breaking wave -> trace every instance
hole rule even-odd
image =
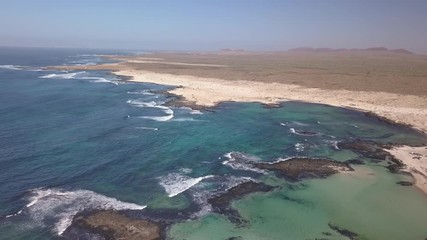
[[[296,143],[294,146],[296,151],[299,152],[300,152],[304,151],[305,147],[305,144],[303,143]]]
[[[156,121],[163,122],[171,120],[173,117],[173,115],[169,115],[165,116],[144,116],[139,118],[141,118],[148,119]]]
[[[159,128],[147,127],[135,127],[138,129],[146,130],[150,130],[157,131],[158,129]]]
[[[264,173],[264,171],[260,169],[256,168],[255,169],[252,165],[253,162],[257,162],[261,160],[260,159],[254,156],[247,155],[243,153],[239,152],[233,152],[235,151],[227,153],[222,157],[228,158],[226,160],[222,162],[222,164],[230,167],[236,170],[239,170],[252,171],[260,173]]]
[[[0,69],[17,70],[35,71],[43,71],[43,69],[39,68],[37,68],[29,66],[14,65],[8,64],[10,65],[0,65]]]
[[[142,101],[138,99],[134,100],[128,100],[127,103],[133,106],[138,107],[155,108],[160,109],[165,113],[168,115],[164,116],[143,116],[139,118],[149,119],[162,122],[171,120],[174,116],[174,111],[170,108],[166,106],[161,105],[158,103],[153,101],[147,102]]]
[[[189,192],[194,202],[199,206],[199,210],[192,215],[193,218],[198,218],[212,211],[212,206],[208,203],[208,199],[212,198],[220,193],[224,192],[231,188],[248,181],[256,181],[252,178],[248,177],[224,176],[214,176],[211,181],[209,185],[215,185],[213,189],[211,188],[205,188],[208,186],[200,184],[189,190]]]
[[[118,85],[118,82],[117,81],[109,80],[106,79],[101,77],[81,77],[81,79],[90,80],[92,81],[90,82],[99,83],[112,83],[116,85]]]
[[[176,118],[171,121],[184,122],[188,121],[195,122],[199,122],[204,120],[200,120],[192,118],[183,117],[181,118]]]
[[[88,190],[83,190],[67,191],[59,189],[36,189],[31,191],[31,195],[28,204],[21,210],[18,213],[7,216],[12,217],[16,215],[23,214],[28,215],[32,222],[38,226],[49,226],[48,222],[53,221],[53,232],[60,235],[71,225],[73,218],[76,214],[85,210],[111,209],[116,210],[141,210],[147,207],[131,203],[123,202],[114,198],[105,196]]]
[[[85,73],[84,70],[83,72],[65,73],[58,74],[60,73],[54,73],[41,76],[38,78],[53,79],[73,79],[79,74]]]
[[[144,90],[140,91],[128,91],[127,94],[140,95],[147,95],[152,96],[156,94],[154,93],[153,93],[148,90]]]
[[[24,67],[23,66],[15,65],[0,65],[0,68],[12,70],[23,70]]]
[[[213,175],[209,175],[201,177],[193,178],[184,175],[179,173],[171,173],[167,175],[159,178],[160,182],[159,181],[160,184],[165,190],[169,197],[173,197],[187,190],[200,182],[205,179],[213,177]]]

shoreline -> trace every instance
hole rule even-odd
[[[427,195],[427,146],[421,147],[401,146],[397,146],[390,149],[383,149],[402,162],[405,166],[400,169],[400,171],[408,173],[413,177],[414,181],[414,186],[420,190]]]
[[[427,131],[427,109],[424,105],[425,99],[418,96],[379,92],[370,92],[342,90],[325,90],[317,88],[308,88],[297,85],[278,83],[267,83],[241,80],[236,82],[213,78],[205,78],[188,75],[176,75],[138,70],[120,70],[113,73],[123,76],[128,76],[130,82],[148,82],[175,86],[177,87],[166,92],[181,97],[180,103],[205,107],[214,107],[223,102],[231,101],[240,102],[257,102],[273,106],[286,101],[299,101],[323,104],[365,112],[367,116],[374,117],[389,124],[396,124],[412,128],[426,135]],[[427,147],[419,147],[401,146],[390,149],[383,149],[407,165],[400,170],[409,173],[414,179],[414,186],[427,195]],[[405,97],[405,105],[398,101]],[[421,157],[418,162],[413,157]]]
[[[300,86],[295,84],[273,83],[267,83],[243,80],[235,81],[231,81],[213,78],[204,78],[188,75],[176,75],[138,70],[112,70],[116,75],[129,77],[128,81],[135,82],[147,82],[165,85],[177,86],[177,88],[166,91],[172,94],[182,97],[182,102],[190,105],[194,105],[208,107],[214,107],[223,102],[231,101],[240,102],[257,102],[269,105],[275,105],[281,102],[292,101],[299,101],[323,104],[355,110],[361,111],[375,116],[388,122],[408,126],[413,128],[423,133],[427,133],[427,112],[427,101],[422,97],[410,95],[404,95],[382,92],[371,92],[340,90],[325,90],[317,88],[309,88]],[[405,98],[405,103],[402,103],[401,98]]]
[[[298,101],[330,105],[364,112],[368,115],[390,124],[398,124],[410,127],[427,134],[427,77],[426,64],[423,56],[391,54],[385,55],[369,51],[362,54],[347,52],[332,54],[294,53],[272,54],[260,53],[223,55],[218,53],[183,53],[128,56],[106,55],[101,56],[119,62],[86,66],[53,66],[48,68],[58,70],[106,70],[128,81],[153,83],[177,87],[166,92],[179,97],[177,104],[209,108],[214,107],[223,102],[256,102],[272,106],[288,101]]]

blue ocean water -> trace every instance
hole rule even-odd
[[[385,123],[355,111],[323,105],[294,102],[282,103],[280,108],[269,108],[257,103],[224,103],[209,111],[198,111],[183,107],[170,107],[165,104],[170,98],[161,92],[173,87],[146,83],[127,83],[107,71],[52,71],[41,68],[45,66],[57,65],[96,64],[106,62],[99,54],[130,54],[118,51],[51,49],[34,49],[0,48],[0,239],[58,239],[71,223],[73,215],[85,210],[106,209],[128,209],[138,211],[142,209],[185,209],[192,204],[200,207],[193,217],[209,216],[209,207],[206,202],[207,197],[247,179],[262,180],[266,174],[247,169],[244,164],[232,163],[228,157],[230,152],[239,152],[259,161],[270,161],[293,156],[305,156],[328,157],[339,161],[341,151],[336,144],[340,141],[359,138],[382,143],[427,144],[427,137],[413,130]]]

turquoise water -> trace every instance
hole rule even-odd
[[[359,234],[362,239],[422,239],[427,237],[427,198],[414,188],[397,185],[396,181],[409,180],[407,176],[391,174],[381,164],[366,160],[367,165],[355,166],[356,172],[349,174],[338,174],[326,179],[306,180],[296,183],[290,183],[271,174],[255,172],[243,165],[227,165],[227,152],[240,152],[258,161],[270,161],[293,156],[326,157],[341,161],[360,158],[353,152],[336,148],[336,142],[360,138],[380,143],[427,144],[427,137],[410,129],[389,125],[354,111],[322,105],[296,102],[283,103],[280,108],[268,108],[256,103],[224,103],[211,111],[195,111],[188,108],[168,107],[163,103],[169,99],[157,92],[171,87],[152,84],[125,83],[107,71],[59,72],[40,70],[41,66],[69,64],[93,64],[105,61],[93,54],[106,52],[82,50],[13,49],[0,49],[0,165],[0,239],[57,239],[68,226],[73,216],[80,211],[107,208],[139,211],[144,215],[144,207],[154,211],[167,209],[174,213],[187,212],[190,219],[178,222],[168,228],[168,236],[173,239],[223,239],[240,236],[244,239],[312,239],[317,238],[346,239],[327,226],[331,223]],[[234,202],[233,206],[250,224],[238,228],[221,215],[211,213],[206,199],[248,179],[264,182],[277,187],[275,191],[268,193],[256,193]],[[297,135],[302,130],[316,132],[314,136]]]

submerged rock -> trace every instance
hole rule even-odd
[[[344,236],[350,239],[351,240],[357,240],[358,236],[359,235],[347,229],[341,228],[331,223],[330,223],[328,224],[331,229]]]
[[[402,186],[411,186],[414,184],[412,182],[404,181],[399,181],[396,183]]]
[[[345,149],[350,150],[358,154],[363,157],[369,158],[382,161],[385,160],[391,160],[394,158],[391,154],[384,150],[384,148],[388,149],[392,147],[391,145],[387,145],[385,144],[381,145],[377,143],[371,141],[357,140],[353,140],[351,141],[347,141],[339,142],[337,146],[341,149]]]
[[[273,190],[273,187],[263,183],[259,183],[251,181],[245,182],[238,185],[229,189],[225,192],[221,194],[208,199],[208,203],[212,205],[213,211],[218,213],[223,214],[233,223],[238,225],[242,225],[248,221],[242,219],[239,213],[234,209],[230,206],[232,201],[243,197],[251,193],[258,192],[267,192]]]
[[[86,230],[92,233],[97,234],[108,240],[119,239],[134,240],[138,240],[142,239],[147,240],[157,240],[164,239],[164,234],[163,234],[165,226],[161,223],[145,219],[132,219],[116,211],[97,211],[97,212],[82,214],[74,218],[73,225]]]
[[[405,166],[402,161],[398,160],[392,155],[388,152],[383,149],[391,149],[394,145],[386,144],[381,144],[370,141],[362,140],[357,140],[342,142],[338,143],[338,147],[341,149],[347,149],[352,151],[358,154],[363,157],[371,159],[373,161],[387,161],[389,165],[387,167],[391,173],[399,173],[401,169]]]
[[[254,163],[255,167],[262,169],[275,171],[279,176],[286,178],[293,181],[298,181],[305,178],[324,178],[339,172],[346,171],[355,171],[349,164],[350,163],[336,161],[327,159],[305,158],[296,157],[287,160],[271,163]]]
[[[352,159],[344,161],[350,164],[357,165],[361,165],[365,164],[363,160],[359,159]]]

